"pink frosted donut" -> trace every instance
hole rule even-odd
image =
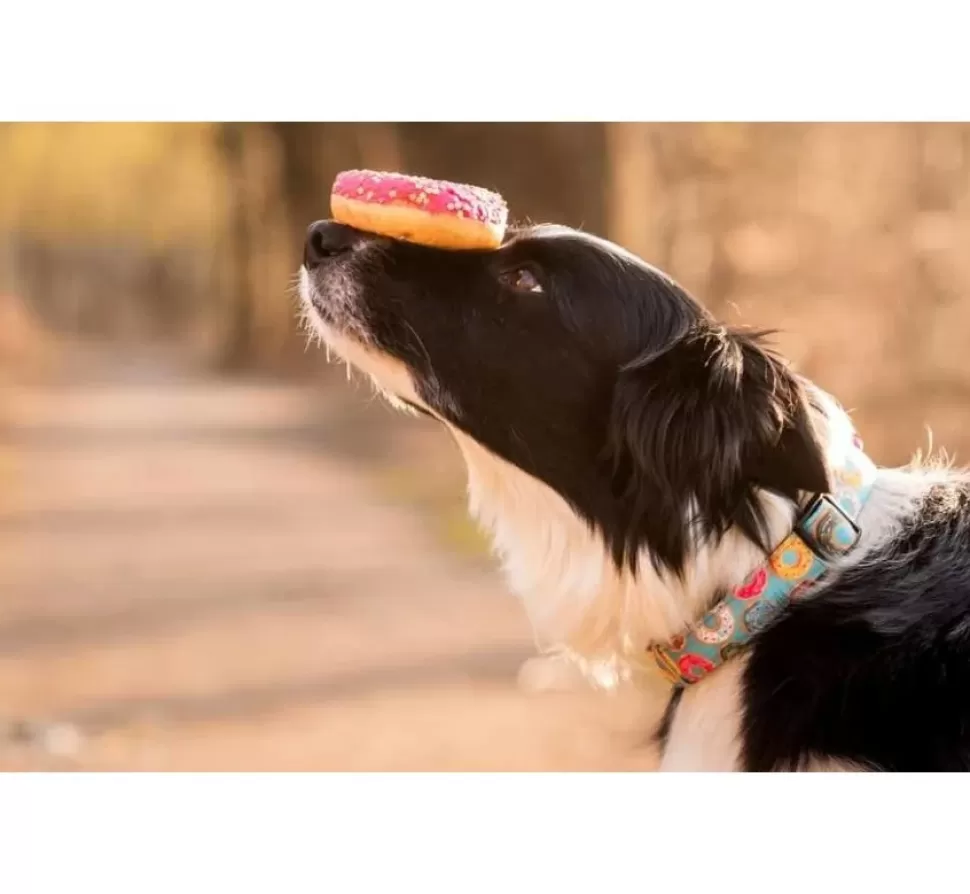
[[[331,212],[336,221],[365,231],[425,245],[449,249],[495,249],[501,244],[507,224],[508,208],[501,195],[475,186],[394,173],[352,169],[338,174],[331,190]]]

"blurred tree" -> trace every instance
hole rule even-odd
[[[242,124],[223,124],[219,130],[219,144],[222,152],[228,186],[227,218],[228,222],[225,246],[225,270],[223,282],[228,300],[227,329],[219,364],[224,370],[238,369],[248,364],[254,348],[255,324],[253,280],[250,269],[254,243],[249,206],[245,158],[246,152],[246,129]]]

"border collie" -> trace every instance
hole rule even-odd
[[[626,681],[662,673],[670,682],[670,700],[657,732],[662,770],[820,770],[949,771],[970,769],[970,477],[945,463],[920,461],[900,469],[878,468],[866,459],[848,416],[835,399],[795,372],[767,346],[766,334],[722,325],[671,278],[609,241],[556,225],[513,229],[495,251],[445,251],[382,238],[329,221],[318,221],[309,228],[299,280],[302,305],[313,331],[348,364],[368,375],[393,405],[432,416],[450,430],[467,464],[470,510],[490,533],[512,587],[521,596],[541,644]]]

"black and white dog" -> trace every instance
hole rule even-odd
[[[722,601],[769,568],[799,570],[797,551],[777,566],[765,564],[822,496],[832,493],[840,461],[854,445],[854,427],[838,403],[767,350],[763,335],[724,327],[670,278],[612,243],[560,226],[512,230],[498,251],[443,251],[380,238],[327,220],[309,228],[299,286],[306,314],[328,347],[371,378],[392,403],[431,415],[451,431],[467,464],[471,511],[482,521],[542,641],[626,678],[657,670],[649,650],[683,647],[685,631],[698,630],[703,649],[736,623]],[[854,526],[853,549],[824,553],[825,572],[805,597],[785,599],[768,624],[751,625],[745,640],[708,674],[678,681],[659,729],[663,770],[881,769],[893,772],[970,769],[970,477],[945,465],[916,462],[904,469],[876,469]],[[843,524],[833,509],[820,525]],[[715,619],[714,628],[697,625],[706,614]]]

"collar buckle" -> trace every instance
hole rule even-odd
[[[798,534],[815,554],[822,560],[826,562],[844,557],[854,549],[861,536],[861,530],[855,522],[833,498],[826,494],[819,494],[812,500],[796,522],[795,529]]]

